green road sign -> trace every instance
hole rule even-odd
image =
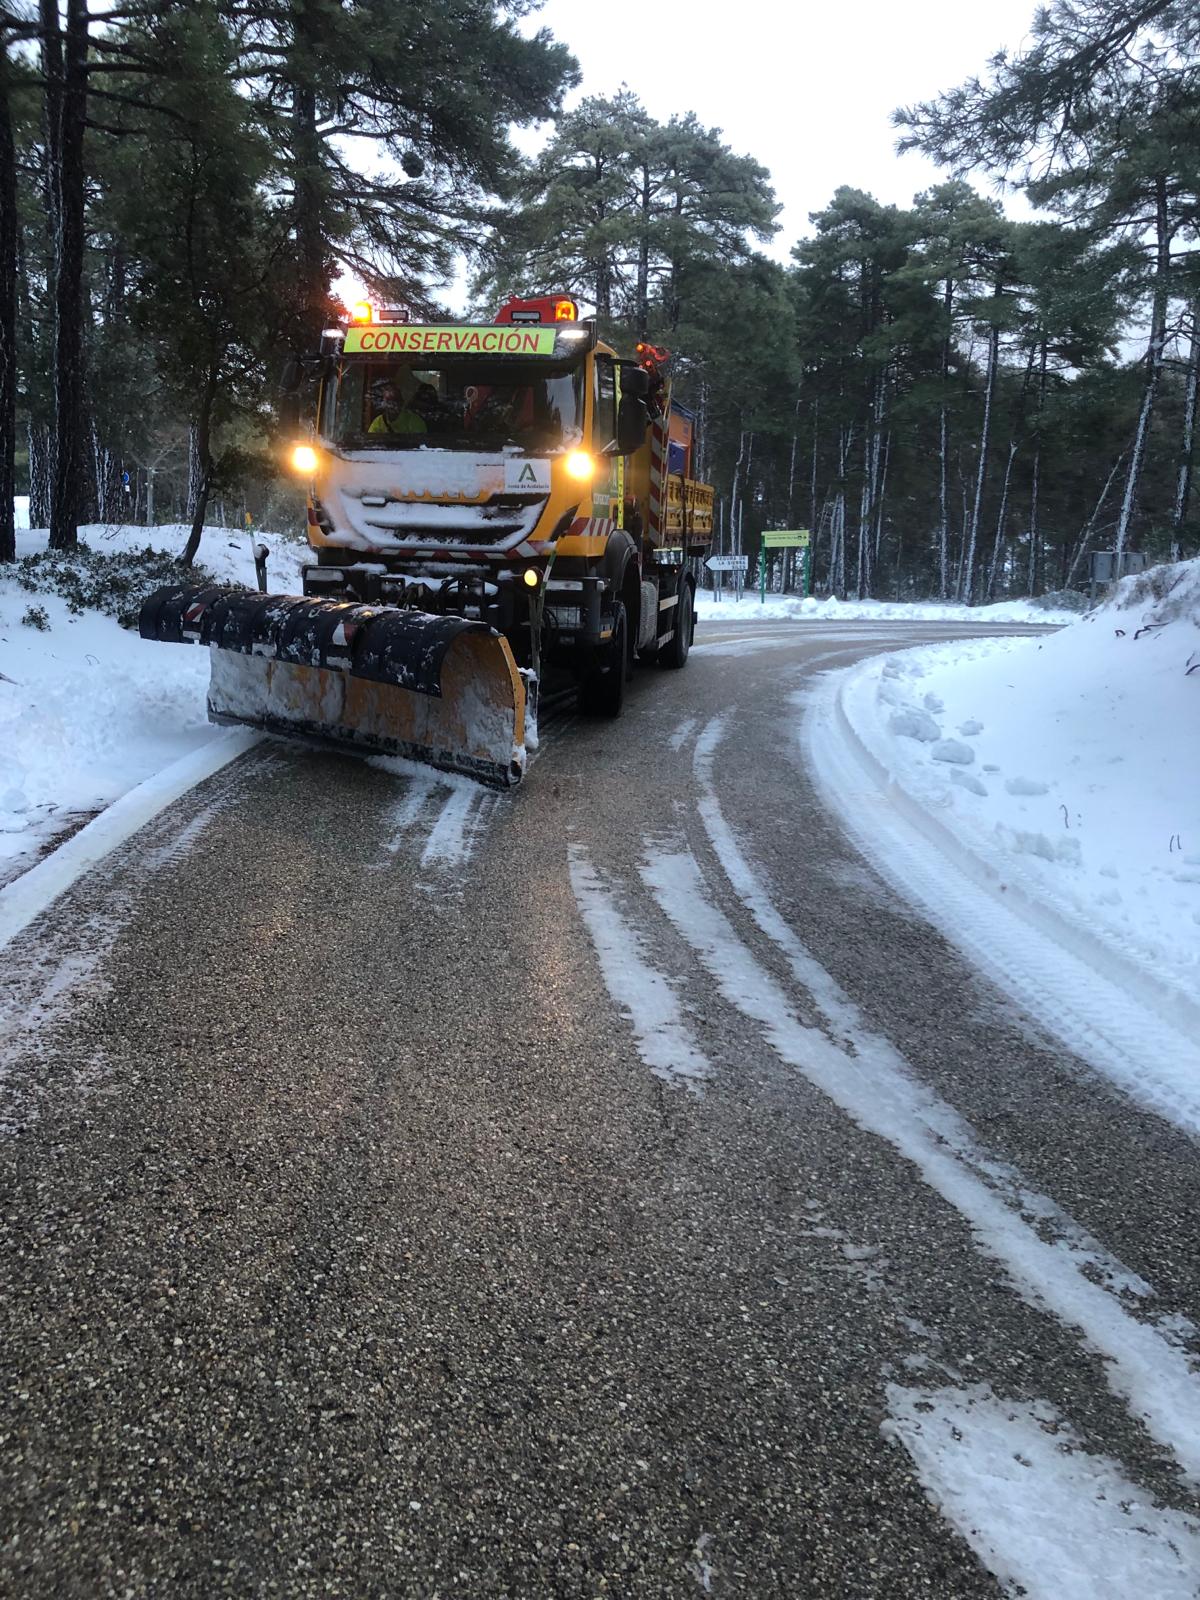
[[[803,550],[803,575],[805,596],[809,596],[811,585],[810,550],[810,533],[808,529],[796,530],[775,530],[762,533],[759,558],[760,603],[766,603],[767,550],[795,548]]]

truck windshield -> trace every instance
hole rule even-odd
[[[446,358],[438,365],[429,365],[429,356],[345,357],[323,387],[321,435],[338,447],[353,449],[418,447],[422,445],[488,451],[514,445],[529,451],[554,452],[583,441],[583,363],[570,366],[481,358]]]

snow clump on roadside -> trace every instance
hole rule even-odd
[[[855,729],[899,785],[985,861],[1000,887],[1019,888],[1111,945],[1144,971],[1196,995],[1200,981],[1200,559],[1153,568],[1118,584],[1104,604],[1052,636],[962,641],[910,650],[864,665],[846,689],[842,701]]]

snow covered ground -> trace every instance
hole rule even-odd
[[[907,818],[932,841],[989,893],[1026,912],[1079,955],[1093,975],[1132,989],[1187,1038],[1167,1083],[1168,1062],[1147,1037],[1143,1068],[1164,1074],[1156,1100],[1200,1127],[1200,1042],[1193,1005],[1200,990],[1200,560],[1125,579],[1106,605],[1053,636],[949,643],[874,658],[843,675],[823,729],[810,722],[810,751],[836,788],[836,752],[830,743],[838,717],[890,785],[888,806],[872,810],[875,858],[897,864],[890,840]],[[951,873],[925,874],[930,902],[949,891]]]
[[[44,846],[155,773],[197,750],[219,734],[205,717],[208,654],[198,649],[149,646],[111,617],[90,609],[75,615],[61,596],[22,589],[14,568],[0,569],[0,885],[28,866]],[[92,526],[81,530],[81,538],[92,549],[113,554],[152,549],[174,553],[182,549],[188,531],[176,525],[153,528]],[[227,529],[205,530],[199,558],[206,572],[225,582],[255,583],[251,539]],[[308,547],[278,536],[255,534],[272,550],[268,568],[273,587],[298,587],[299,566]],[[18,533],[19,558],[46,549],[45,531]],[[31,610],[44,612],[44,629],[21,621]]]
[[[732,598],[732,591],[726,587],[718,600],[711,591],[703,590],[696,595],[696,615],[701,621],[738,622],[812,620],[825,622],[860,621],[918,621],[1055,624],[1075,621],[1081,613],[1024,600],[1007,601],[978,608],[932,601],[904,603],[873,601],[840,601],[833,597],[823,598],[773,594],[760,603],[757,590],[747,589],[740,603]]]

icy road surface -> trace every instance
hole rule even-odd
[[[263,742],[175,802],[11,940],[0,993],[3,1342],[0,1593],[12,1595],[466,1597],[879,1597],[1193,1600],[1200,1592],[1200,1274],[1196,1143],[1038,1025],[887,884],[818,797],[797,732],[797,703],[829,668],[968,628],[883,622],[710,626],[684,674],[640,674],[620,724],[549,718],[538,760],[514,797]]]

